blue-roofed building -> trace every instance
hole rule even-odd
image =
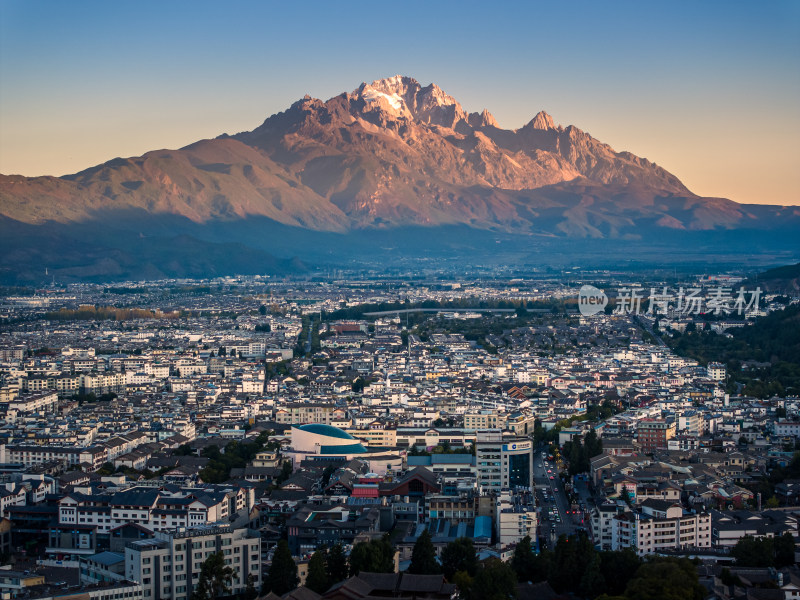
[[[492,543],[492,519],[487,516],[480,516],[469,522],[453,522],[449,519],[431,518],[429,522],[410,525],[406,533],[397,544],[401,561],[410,559],[414,544],[425,529],[429,530],[437,555],[450,543],[461,537],[465,537],[471,540],[476,549],[486,548]]]
[[[96,583],[121,581],[125,579],[125,556],[121,553],[105,551],[89,556],[79,557],[81,583],[91,584]]]
[[[372,448],[368,450],[360,441],[342,429],[326,424],[313,423],[297,426],[292,426],[290,431],[291,441],[288,453],[296,463],[307,458],[318,459],[343,458],[349,460],[356,458],[378,457],[387,454],[386,450]]]
[[[474,455],[467,453],[461,454],[433,454],[429,456],[408,456],[407,459],[409,467],[420,466],[424,466],[434,473],[438,474],[454,476],[475,476],[476,472],[476,463]]]
[[[343,430],[330,425],[313,423],[311,424],[302,425],[296,428],[306,432],[310,432],[321,436],[338,438],[348,440],[355,440],[352,436]]]

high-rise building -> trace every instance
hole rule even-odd
[[[501,430],[479,430],[476,435],[476,461],[478,485],[487,491],[521,487],[530,488],[533,484],[533,443],[530,438],[504,435]]]

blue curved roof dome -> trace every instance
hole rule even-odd
[[[298,429],[320,435],[350,440],[356,440],[352,436],[339,428],[323,424],[307,424],[299,427]]]

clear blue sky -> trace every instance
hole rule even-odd
[[[152,149],[183,146],[198,139],[250,129],[305,94],[324,99],[355,88],[362,82],[396,74],[411,75],[424,84],[435,82],[472,112],[488,108],[503,127],[518,128],[544,108],[562,125],[573,124],[614,147],[649,158],[676,174],[696,193],[747,202],[800,204],[800,1],[767,2],[526,2],[491,5],[487,2],[327,2],[73,1],[0,0],[0,172],[31,175],[71,173],[115,157],[138,155]]]

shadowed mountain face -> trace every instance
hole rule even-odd
[[[0,229],[17,223],[58,228],[60,235],[91,225],[150,234],[158,230],[165,240],[179,231],[163,231],[159,221],[179,223],[198,239],[218,240],[221,231],[247,237],[249,246],[284,254],[284,248],[265,239],[252,240],[253,224],[270,224],[263,229],[302,232],[339,235],[341,243],[370,231],[385,232],[388,239],[409,228],[466,227],[468,231],[559,239],[647,240],[682,232],[780,231],[787,235],[800,226],[800,209],[793,207],[742,205],[725,199],[696,197],[672,174],[647,160],[613,149],[573,126],[563,128],[543,111],[518,130],[502,130],[488,111],[470,113],[434,84],[424,87],[411,78],[398,76],[370,83],[325,101],[305,97],[250,132],[201,141],[179,150],[157,150],[136,158],[117,159],[64,178],[0,176]],[[301,236],[313,246],[315,236]]]

